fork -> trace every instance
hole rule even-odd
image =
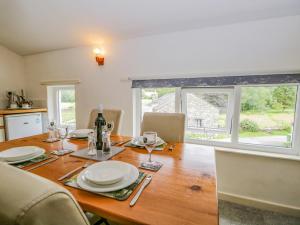
[[[84,165],[73,170],[64,175],[57,180],[60,181],[61,181],[69,177],[81,169],[87,168],[90,164],[91,166],[91,163],[85,163]]]

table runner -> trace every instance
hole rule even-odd
[[[135,145],[130,142],[127,143],[123,146],[128,147],[138,148],[145,149],[145,147]],[[152,150],[162,151],[165,147],[167,144],[168,143],[164,143],[164,144],[157,146]]]
[[[48,159],[50,156],[48,154],[44,154],[40,156],[35,158],[28,161],[23,162],[15,164],[10,164],[19,168],[21,168],[35,164]]]

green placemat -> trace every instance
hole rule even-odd
[[[131,141],[127,143],[123,146],[127,147],[140,148],[144,149],[143,148],[145,147],[135,145],[131,143]],[[152,150],[155,150],[162,151],[165,147],[167,144],[168,143],[164,143],[164,144],[157,146]]]
[[[22,162],[21,163],[13,164],[13,166],[15,166],[19,168],[21,168],[32,165],[33,164],[43,161],[49,158],[49,155],[45,154],[42,155],[36,158],[32,159],[28,161]]]
[[[92,192],[93,193],[111,198],[122,201],[127,199],[132,193],[135,189],[142,181],[142,180],[148,175],[143,172],[139,172],[139,176],[137,180],[134,183],[127,187],[117,191],[109,192],[104,193]],[[84,190],[76,182],[78,174],[76,174],[76,175],[65,181],[64,182],[65,185],[79,189]],[[86,189],[85,191],[87,191]]]

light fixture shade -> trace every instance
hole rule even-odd
[[[104,57],[102,56],[96,56],[96,61],[100,67],[100,65],[104,65]]]
[[[104,65],[104,54],[105,52],[103,48],[95,48],[93,51],[96,57],[96,61],[100,67],[101,64],[102,65]]]

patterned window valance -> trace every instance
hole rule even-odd
[[[219,86],[242,85],[265,84],[300,83],[300,73],[295,73],[293,74],[280,74],[258,75],[229,76],[206,77],[190,78],[182,78],[166,79],[162,79],[132,80],[132,88],[143,88],[166,87],[186,87],[209,86]]]

